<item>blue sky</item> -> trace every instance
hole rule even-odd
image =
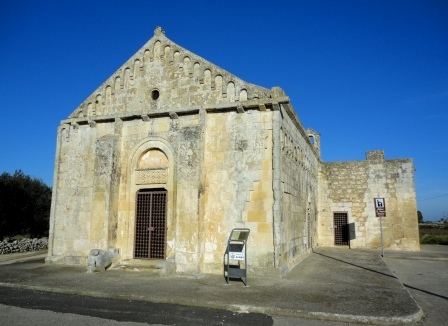
[[[162,26],[171,40],[249,82],[266,87],[281,86],[287,93],[305,128],[311,127],[321,134],[322,157],[324,161],[364,160],[366,150],[384,149],[386,158],[414,158],[418,206],[426,220],[438,220],[443,214],[448,215],[448,2],[443,0],[399,1],[364,0],[262,1],[45,1],[2,0],[0,4],[0,110],[0,172],[14,172],[17,168],[52,185],[57,126],[91,93],[152,37],[155,26]]]

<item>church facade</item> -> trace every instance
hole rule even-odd
[[[381,197],[385,199],[387,210],[383,228],[386,249],[419,250],[414,171],[411,159],[385,160],[383,151],[367,152],[367,161],[330,163],[322,162],[320,154],[320,135],[311,128],[305,129],[295,112],[288,97],[281,88],[266,89],[246,82],[169,40],[161,28],[157,28],[152,38],[78,107],[58,128],[48,258],[49,263],[85,264],[90,249],[112,250],[117,254],[116,263],[122,266],[148,266],[157,262],[159,267],[186,274],[221,273],[228,235],[233,228],[249,228],[248,255],[249,272],[259,275],[282,276],[309,254],[314,246],[349,245],[354,248],[379,248],[379,220],[375,215],[373,198]]]

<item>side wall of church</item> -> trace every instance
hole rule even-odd
[[[316,240],[317,198],[317,176],[319,156],[316,146],[310,140],[298,119],[289,107],[281,104],[281,116],[278,111],[280,121],[279,130],[279,152],[276,156],[278,168],[273,171],[278,171],[279,175],[274,177],[274,187],[280,210],[275,216],[276,220],[276,243],[277,265],[284,275],[300,261],[307,256]]]
[[[385,198],[386,216],[382,220],[384,247],[388,249],[405,250],[419,250],[419,241],[417,215],[416,196],[414,182],[414,167],[411,159],[404,159],[384,160],[384,151],[372,151],[367,153],[367,161],[340,162],[322,163],[319,170],[319,205],[318,246],[334,246],[334,233],[333,212],[343,212],[347,213],[349,224],[354,223],[354,233],[351,233],[350,248],[381,248],[381,234],[379,218],[375,216],[374,198]]]

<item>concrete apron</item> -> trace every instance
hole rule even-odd
[[[47,250],[41,250],[39,251],[30,251],[17,253],[7,254],[0,254],[0,265],[13,264],[13,263],[22,262],[39,259],[45,259],[47,255]]]
[[[248,287],[241,282],[232,281],[227,285],[222,275],[179,275],[163,277],[144,271],[129,271],[110,269],[102,273],[86,273],[87,266],[48,265],[43,263],[43,256],[37,256],[15,258],[12,264],[0,264],[0,286],[5,286],[45,291],[121,299],[157,302],[224,309],[239,312],[257,312],[274,315],[348,322],[389,325],[412,323],[421,319],[423,311],[391,270],[377,251],[341,249],[337,248],[316,248],[313,253],[300,264],[284,279],[274,279],[255,277],[248,277]]]

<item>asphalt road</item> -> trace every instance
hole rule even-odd
[[[59,293],[36,291],[4,287],[0,287],[0,317],[1,325],[15,326],[32,325],[59,326],[141,326],[180,325],[258,325],[293,326],[297,325],[310,326],[343,326],[351,324],[285,317],[271,317],[263,314],[249,313],[236,313],[223,310],[136,301],[130,301],[63,294]]]
[[[47,310],[59,313],[65,313],[113,320],[119,322],[129,322],[168,325],[273,325],[273,319],[267,315],[255,313],[248,313],[242,314],[224,310],[157,303],[91,297],[39,291],[2,287],[0,291],[0,304],[28,309]],[[0,320],[5,320],[3,314],[8,315],[3,307]],[[13,325],[16,321],[12,319],[3,325]],[[48,325],[47,320],[43,319],[42,324]],[[36,321],[30,324],[36,325]],[[17,323],[18,326],[24,323]]]
[[[1,325],[10,326],[29,325],[38,326],[42,325],[49,326],[62,326],[60,325],[69,326],[147,326],[150,325],[146,323],[126,322],[121,322],[108,319],[104,319],[96,317],[85,316],[68,313],[59,313],[47,310],[27,309],[11,306],[4,305],[0,304],[0,315]],[[160,324],[150,324],[156,326],[162,325]]]
[[[58,326],[62,325],[67,326],[161,326],[164,324],[155,324],[124,321],[118,321],[96,317],[87,316],[68,313],[60,313],[47,310],[32,309],[28,309],[4,305],[0,304],[0,315],[1,325],[15,326],[32,325]],[[327,322],[319,320],[312,320],[296,318],[280,317],[274,317],[274,326],[295,326],[299,325],[304,326],[347,326],[355,324],[350,324],[331,322]],[[195,325],[182,320],[182,322],[175,325]],[[255,324],[246,324],[249,325],[257,325]],[[226,325],[225,323],[220,325]]]

